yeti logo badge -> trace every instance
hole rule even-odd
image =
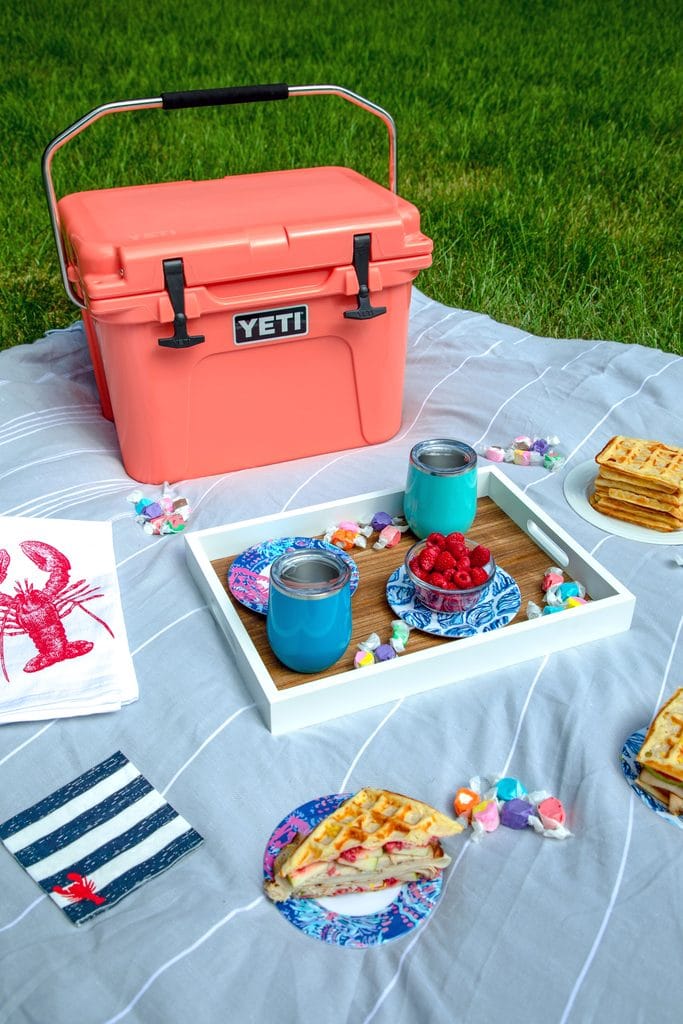
[[[233,335],[235,344],[242,344],[266,341],[288,337],[306,335],[308,331],[308,309],[306,305],[299,305],[290,307],[235,314],[233,318]]]

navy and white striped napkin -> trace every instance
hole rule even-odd
[[[128,759],[119,751],[54,792],[0,825],[0,840],[26,871],[77,926],[112,906],[146,881],[163,872],[203,842],[202,836],[181,817]]]

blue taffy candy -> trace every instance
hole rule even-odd
[[[497,782],[496,789],[496,796],[503,801],[507,801],[527,795],[527,791],[523,784],[517,779],[513,777],[504,777]]]

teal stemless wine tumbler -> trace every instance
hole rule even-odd
[[[476,514],[477,502],[477,455],[474,449],[464,442],[448,439],[429,439],[418,443],[411,449],[404,499],[404,515],[412,531],[421,539],[433,532],[445,534],[456,532],[466,533],[472,525]]]
[[[272,650],[282,663],[297,672],[310,673],[322,671],[338,660],[349,646],[352,630],[351,597],[351,565],[340,553],[318,549],[299,549],[281,554],[271,565],[267,621],[267,636]]]

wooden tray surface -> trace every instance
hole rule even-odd
[[[371,548],[378,535],[370,536],[367,549],[354,548],[349,553],[357,563],[359,571],[359,585],[352,599],[353,631],[350,644],[342,658],[324,672],[303,675],[286,668],[272,652],[267,639],[265,617],[245,607],[231,596],[227,583],[228,568],[239,552],[213,560],[211,564],[229,599],[240,617],[277,689],[281,690],[337,674],[352,669],[358,643],[365,640],[375,631],[385,644],[391,636],[391,623],[396,617],[386,599],[386,583],[393,570],[402,563],[407,549],[417,540],[409,530],[397,547],[380,551]],[[541,605],[544,599],[540,581],[552,561],[489,497],[478,499],[477,517],[467,536],[491,549],[497,563],[516,580],[522,595],[521,608],[511,623],[526,620],[526,609],[529,599]],[[406,649],[399,657],[404,658],[413,652],[449,643],[458,643],[457,639],[438,637],[412,629]]]

